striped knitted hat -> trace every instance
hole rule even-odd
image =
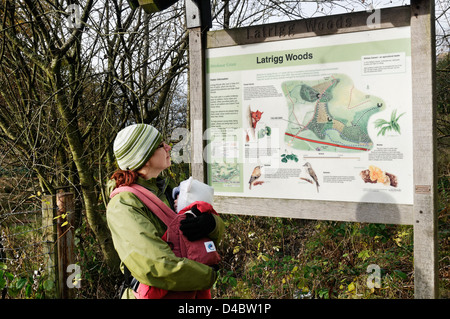
[[[133,124],[119,131],[114,142],[113,149],[119,168],[123,170],[139,170],[150,158],[162,141],[162,136],[153,126],[146,124]]]

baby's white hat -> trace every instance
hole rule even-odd
[[[203,201],[213,205],[213,199],[214,191],[213,187],[192,178],[191,176],[190,178],[180,183],[179,189],[179,193],[177,205],[177,213],[181,211],[182,209],[196,201]]]

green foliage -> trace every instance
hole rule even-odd
[[[42,252],[43,250],[41,234],[38,230],[41,226],[41,214],[32,214],[35,200],[41,201],[35,195],[31,195],[28,202],[22,206],[24,211],[29,211],[29,214],[20,213],[11,218],[6,217],[0,221],[0,226],[2,231],[4,251],[1,251],[3,259],[0,263],[0,291],[9,299],[42,299],[47,297],[54,288],[54,283],[50,282],[47,271],[43,268],[45,256]]]
[[[123,276],[118,269],[114,270],[108,268],[103,259],[103,256],[94,234],[84,222],[80,227],[76,229],[74,238],[75,248],[75,252],[77,256],[77,264],[79,264],[81,271],[81,285],[80,289],[76,289],[76,298],[81,299],[111,299],[116,298],[120,290],[119,287],[123,280]]]
[[[413,257],[412,226],[407,226],[318,221],[309,221],[277,218],[230,216],[224,216],[227,227],[227,232],[222,253],[224,257],[223,267],[212,294],[217,298],[334,298],[413,298]],[[372,263],[381,267],[382,287],[371,289],[367,287],[367,269]]]
[[[48,278],[44,275],[40,275],[37,270],[33,275],[23,276],[19,276],[15,275],[13,269],[8,269],[8,266],[4,263],[0,263],[0,291],[5,290],[8,298],[44,299],[45,297],[45,293],[50,291],[54,288],[54,284],[52,281],[45,279]]]

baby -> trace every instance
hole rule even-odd
[[[210,204],[212,206],[213,202],[214,189],[210,186],[201,182],[190,177],[190,178],[182,182],[181,182],[179,186],[174,188],[172,192],[172,196],[174,200],[174,204],[175,210],[178,213],[186,207],[197,201],[202,201]]]
[[[188,180],[181,182],[179,186],[173,189],[172,196],[174,200],[174,205],[176,213],[184,213],[191,210],[193,214],[188,214],[187,218],[181,221],[180,229],[189,240],[195,240],[199,238],[197,231],[197,227],[200,226],[203,228],[213,230],[215,223],[214,218],[211,214],[217,214],[212,207],[214,190],[212,187],[190,177]],[[211,294],[210,289],[197,292],[197,299],[211,299]],[[211,245],[206,248],[208,252],[217,251],[212,241],[208,243]],[[213,265],[212,268],[217,271],[218,269],[218,265]],[[193,222],[193,220],[199,219],[198,217],[203,220],[200,222]],[[197,218],[191,218],[194,214]]]

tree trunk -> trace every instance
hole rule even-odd
[[[78,172],[87,220],[89,225],[97,239],[99,243],[107,265],[112,271],[117,271],[120,261],[113,245],[110,232],[105,222],[97,209],[97,198],[95,192],[95,182],[92,171],[83,157],[84,149],[81,134],[78,125],[77,117],[73,113],[69,106],[68,99],[63,88],[64,87],[61,76],[61,59],[58,58],[53,60],[52,67],[52,71],[53,77],[51,81],[54,85],[57,108],[62,120],[63,127],[66,127],[66,136],[73,160]]]

